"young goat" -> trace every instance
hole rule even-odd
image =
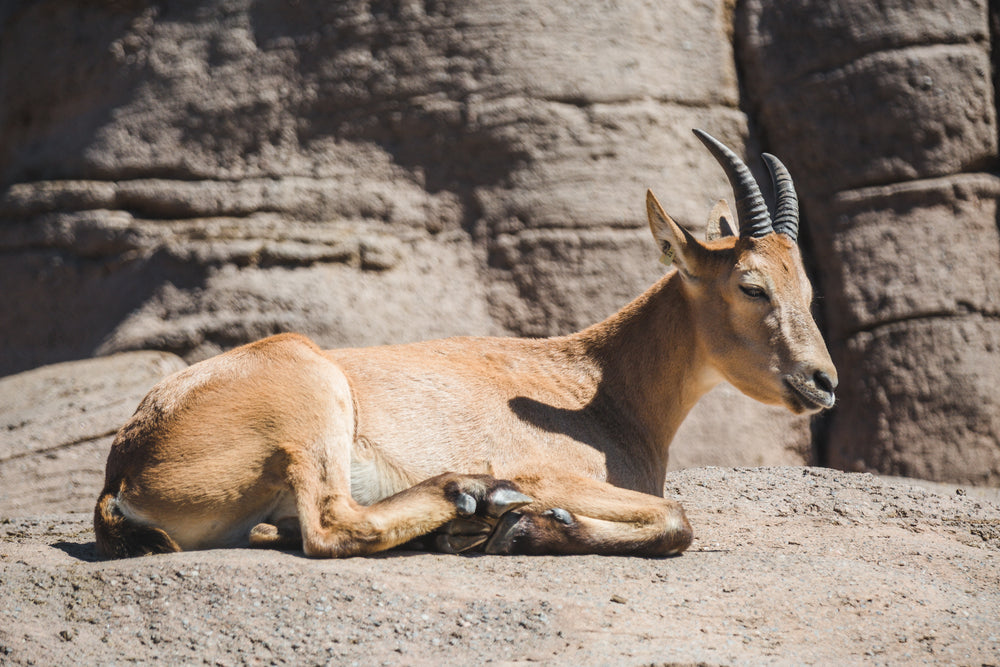
[[[481,550],[490,553],[575,553],[673,555],[689,547],[693,532],[679,503],[662,497],[669,444],[687,412],[714,385],[726,380],[753,398],[801,413],[832,407],[837,374],[810,311],[812,294],[797,245],[798,211],[795,191],[784,165],[765,153],[777,197],[773,220],[751,172],[733,152],[703,132],[695,132],[727,172],[736,196],[738,234],[724,201],[712,212],[707,243],[700,242],[667,215],[650,191],[646,203],[650,228],[672,270],[637,299],[606,320],[576,334],[548,339],[456,338],[404,345],[323,351],[302,335],[279,335],[229,351],[169,376],[152,389],[117,435],[108,457],[105,486],[94,510],[99,552],[108,557],[245,545],[303,549],[310,556],[337,557],[378,552],[425,536],[443,551]]]

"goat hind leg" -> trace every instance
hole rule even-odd
[[[309,556],[339,557],[369,554],[399,546],[434,531],[446,523],[461,519],[471,522],[488,521],[490,529],[498,518],[511,510],[529,503],[533,500],[520,492],[513,483],[486,475],[466,475],[454,473],[445,473],[431,478],[369,506],[359,505],[347,494],[341,493],[299,503],[303,548]],[[482,534],[454,541],[461,546],[483,543],[490,534],[487,529]]]
[[[502,517],[484,549],[487,553],[508,554],[586,554],[664,556],[679,554],[691,544],[693,533],[680,504],[674,501],[617,487],[587,478],[557,473],[514,477],[514,481],[525,491],[537,499],[536,503]]]

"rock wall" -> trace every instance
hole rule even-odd
[[[740,4],[737,34],[751,108],[767,146],[785,159],[800,183],[812,259],[822,286],[826,330],[841,376],[840,402],[829,422],[827,461],[847,470],[872,470],[933,479],[996,483],[1000,478],[1000,272],[1000,236],[998,232],[997,119],[991,61],[990,8],[986,0],[963,0],[943,6],[930,0],[871,3],[790,1],[779,4],[750,0]]]
[[[191,362],[252,339],[287,329],[307,333],[324,346],[380,344],[456,334],[549,335],[573,330],[603,318],[637,295],[662,272],[644,220],[643,191],[652,186],[678,218],[698,228],[716,199],[730,192],[722,172],[689,132],[701,126],[737,147],[749,136],[747,118],[741,111],[731,40],[731,9],[724,1],[692,1],[669,7],[634,1],[610,7],[594,2],[556,8],[534,2],[342,3],[294,4],[272,1],[70,3],[48,0],[8,4],[0,22],[0,230],[0,312],[5,312],[0,374],[58,361],[139,349],[169,350]],[[674,446],[680,461],[711,463],[717,456],[746,463],[801,463],[809,460],[809,423],[722,389],[709,397]],[[739,415],[763,427],[751,433],[718,413]]]
[[[536,2],[340,3],[307,8],[282,2],[18,3],[4,18],[2,54],[4,106],[0,129],[4,266],[2,308],[11,315],[0,373],[63,359],[144,347],[170,349],[193,361],[247,339],[290,328],[314,335],[324,344],[370,344],[458,333],[551,334],[582,326],[611,313],[656,277],[655,249],[647,241],[641,203],[645,186],[656,187],[680,218],[701,221],[711,201],[727,189],[720,171],[690,135],[689,128],[701,124],[739,146],[748,132],[741,112],[723,2],[689,2],[684,23],[673,11],[632,1],[609,11],[596,3],[557,10]],[[38,33],[77,35],[54,45]],[[694,46],[707,43],[722,46],[704,53]]]
[[[105,463],[114,433],[132,414],[144,395],[161,378],[186,366],[183,360],[171,354],[157,351],[136,351],[100,358],[54,364],[0,379],[0,431],[5,435],[0,441],[0,517],[45,515],[55,512],[90,512],[97,495],[103,487]]]
[[[457,334],[549,335],[573,330],[605,317],[644,289],[661,271],[644,222],[642,196],[651,186],[679,220],[698,230],[715,200],[730,193],[723,174],[689,131],[699,126],[752,155],[768,148],[789,164],[802,192],[807,245],[822,296],[822,312],[842,378],[840,404],[823,439],[829,462],[841,467],[973,481],[1000,480],[1000,411],[990,389],[998,379],[999,244],[996,221],[996,129],[986,2],[960,1],[943,11],[932,3],[784,2],[714,0],[583,2],[557,7],[531,0],[302,3],[262,0],[79,3],[8,1],[0,15],[0,375],[55,362],[147,348],[174,352],[190,362],[276,331],[299,330],[325,346],[378,344]],[[724,386],[701,403],[674,444],[674,464],[799,464],[811,459],[809,422],[756,404]]]

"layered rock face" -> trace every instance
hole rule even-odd
[[[546,335],[569,332],[607,316],[643,291],[662,271],[645,223],[643,192],[651,186],[677,218],[698,229],[715,200],[730,193],[725,176],[689,130],[701,126],[737,148],[747,139],[730,40],[731,17],[724,2],[688,2],[671,8],[630,1],[611,8],[595,2],[556,8],[533,2],[347,3],[225,2],[87,4],[54,1],[13,5],[2,18],[0,153],[0,248],[0,311],[5,312],[0,374],[56,361],[137,349],[169,350],[192,362],[246,341],[287,329],[308,334],[324,346],[369,345],[459,334]],[[809,459],[809,423],[722,389],[707,400],[674,446],[679,462],[801,463]]]
[[[130,416],[151,386],[168,374],[186,367],[183,360],[169,353],[154,351],[135,351],[104,357],[50,365],[0,379],[0,432],[5,433],[0,445],[0,517],[42,515],[54,512],[89,512],[103,483],[105,463],[113,435]]]
[[[384,343],[457,333],[554,334],[590,323],[612,312],[651,282],[659,271],[643,220],[643,188],[654,186],[680,218],[701,221],[714,198],[728,191],[720,171],[690,135],[689,127],[702,124],[738,146],[746,135],[721,3],[690,3],[688,20],[632,2],[608,12],[596,5],[553,10],[533,3],[326,3],[316,8],[277,1],[86,5],[54,1],[22,4],[3,18],[4,99],[0,167],[5,252],[3,310],[11,315],[1,371],[16,371],[54,360],[147,346],[172,350],[192,360],[282,329],[305,331],[326,345]],[[695,45],[726,45],[705,56]],[[40,32],[74,40],[39,39]]]
[[[828,337],[841,376],[840,404],[832,416],[827,440],[829,464],[850,470],[871,470],[936,479],[996,483],[1000,478],[1000,235],[998,231],[997,125],[991,59],[989,7],[985,0],[964,0],[943,6],[936,2],[830,3],[799,1],[775,4],[750,0],[742,4],[737,23],[753,114],[769,147],[785,158],[800,182],[812,256],[826,298],[822,303]]]
[[[699,126],[751,156],[767,148],[790,165],[805,206],[804,235],[824,298],[821,305],[842,378],[840,401],[826,440],[833,465],[974,481],[1000,480],[998,406],[998,256],[994,177],[986,173],[997,151],[985,2],[959,2],[945,13],[929,3],[881,3],[878,16],[864,3],[739,3],[722,0],[566,4],[484,1],[291,3],[277,0],[81,3],[46,0],[7,3],[0,11],[0,322],[0,375],[54,362],[140,349],[170,350],[190,362],[277,331],[302,331],[324,346],[368,345],[458,334],[547,335],[571,331],[603,318],[641,292],[662,272],[644,220],[642,194],[650,186],[676,218],[697,231],[715,200],[730,193],[725,177],[689,130]],[[721,388],[698,406],[673,447],[674,463],[799,464],[809,459],[810,424]]]

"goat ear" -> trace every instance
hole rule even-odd
[[[733,216],[728,204],[724,199],[720,199],[713,208],[710,213],[706,229],[706,239],[712,241],[721,238],[735,236],[739,235],[733,222]]]
[[[698,272],[697,267],[700,245],[696,239],[685,229],[674,221],[663,209],[651,190],[648,190],[646,200],[647,214],[651,231],[662,252],[661,262],[668,266],[676,265],[683,274],[689,277],[696,276]]]

